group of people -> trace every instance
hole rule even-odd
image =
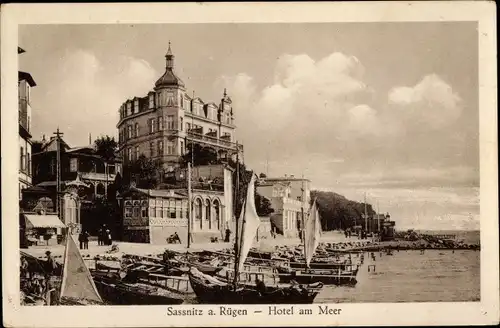
[[[50,251],[46,252],[47,259],[45,262],[41,261],[39,262],[37,267],[30,266],[27,260],[23,255],[21,258],[20,268],[21,278],[21,288],[23,303],[31,304],[39,302],[45,303],[50,301],[47,297],[47,293],[54,288],[50,279],[52,275],[57,274],[57,264],[51,255]]]
[[[108,230],[104,224],[98,231],[98,245],[101,246],[107,245],[108,246],[112,245],[112,238],[111,233],[109,229]],[[79,238],[78,238],[80,246],[80,249],[88,249],[89,245],[89,241],[90,235],[87,231],[83,231],[79,234]]]
[[[90,236],[88,232],[86,231],[82,231],[79,235],[79,239],[78,237],[80,249],[88,249],[89,238]]]
[[[108,246],[112,245],[112,236],[110,230],[106,228],[106,225],[103,225],[103,227],[99,229],[98,234],[98,245],[101,246],[107,245]]]

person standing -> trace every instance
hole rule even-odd
[[[85,231],[83,237],[84,249],[88,249],[89,242],[89,238],[90,236],[88,232],[89,231]]]
[[[84,233],[82,232],[81,231],[78,238],[79,244],[79,248],[82,249],[83,249],[84,239]]]
[[[103,244],[102,238],[103,232],[102,228],[101,227],[98,231],[98,246],[104,245]]]
[[[105,241],[106,239],[106,244],[109,245],[113,244],[112,243],[112,238],[111,233],[109,229],[106,229],[106,235],[105,233],[106,238]]]

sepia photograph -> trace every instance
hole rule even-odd
[[[176,18],[171,21],[137,20],[156,7],[141,11],[136,5],[112,14],[113,5],[105,6],[95,22],[51,12],[46,23],[26,14],[16,22],[17,31],[2,46],[2,158],[9,157],[9,165],[2,165],[2,207],[9,206],[9,262],[3,261],[3,270],[11,276],[7,297],[13,323],[23,311],[82,311],[95,308],[101,316],[130,309],[159,325],[145,309],[158,309],[166,326],[197,324],[238,325],[261,323],[294,323],[330,325],[348,312],[351,319],[364,310],[348,306],[449,306],[459,304],[490,323],[498,322],[498,234],[496,107],[496,80],[493,72],[483,79],[484,70],[495,72],[494,15],[484,15],[487,2],[477,5],[489,25],[481,31],[480,19],[384,19],[340,18],[330,21],[246,21],[240,11],[246,6],[239,3],[234,20],[217,20],[231,4],[188,6],[163,5],[156,9]],[[13,85],[4,90],[5,77],[13,77],[17,69],[17,108],[3,104],[16,104]],[[24,6],[12,6],[10,20],[2,23],[2,36]],[[130,322],[109,318],[100,325],[137,325],[129,311]],[[174,15],[183,11],[199,17],[199,21]],[[395,309],[383,323],[394,324]],[[66,6],[67,13],[77,15],[76,7]],[[341,9],[363,4],[337,4]],[[9,71],[4,70],[6,53],[9,57]],[[42,6],[34,6],[29,13],[41,12]],[[7,133],[10,140],[8,150],[3,146]],[[99,9],[88,5],[89,15]],[[482,57],[491,61],[486,69]]]

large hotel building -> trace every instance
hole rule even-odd
[[[166,55],[166,66],[165,73],[157,80],[153,89],[145,97],[135,97],[126,101],[119,109],[120,118],[117,127],[119,131],[119,150],[125,165],[131,161],[136,160],[142,154],[149,158],[157,160],[165,171],[173,171],[178,165],[181,157],[192,143],[196,143],[213,148],[221,159],[234,155],[238,147],[242,149],[241,145],[237,145],[234,141],[235,124],[231,100],[227,95],[225,90],[219,104],[211,102],[206,103],[199,98],[189,97],[184,83],[176,74],[174,70],[174,56],[169,44],[168,51]]]

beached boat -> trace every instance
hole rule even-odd
[[[312,303],[314,299],[322,288],[321,284],[310,286],[301,286],[297,285],[289,286],[279,286],[266,287],[261,280],[255,285],[238,281],[242,270],[260,223],[256,210],[254,200],[255,176],[253,173],[247,188],[247,194],[239,218],[236,223],[235,253],[236,257],[234,263],[234,278],[232,282],[214,277],[201,272],[192,266],[189,273],[189,279],[193,290],[196,294],[198,299],[201,303],[232,304],[292,304],[296,303],[305,304]]]
[[[322,288],[322,284],[317,284],[304,287],[296,284],[287,287],[281,286],[266,286],[265,289],[259,289],[254,285],[242,283],[233,284],[202,273],[195,269],[191,269],[189,276],[192,289],[196,294],[198,299],[201,303],[212,304],[311,304]]]
[[[118,274],[103,273],[96,271],[92,274],[95,283],[99,292],[108,303],[116,305],[153,305],[182,304],[186,299],[187,293],[182,293],[169,289],[155,286],[141,279],[136,279],[132,281],[123,280]]]
[[[357,269],[349,268],[351,270],[346,270],[348,261],[346,263],[339,265],[324,263],[327,268],[313,268],[311,262],[315,251],[319,244],[319,239],[321,231],[321,227],[318,210],[316,205],[316,201],[314,201],[309,211],[309,215],[305,224],[303,237],[304,263],[296,269],[290,266],[278,266],[279,278],[280,282],[285,283],[293,281],[302,284],[308,284],[320,282],[326,285],[353,285],[357,283],[356,277]]]

